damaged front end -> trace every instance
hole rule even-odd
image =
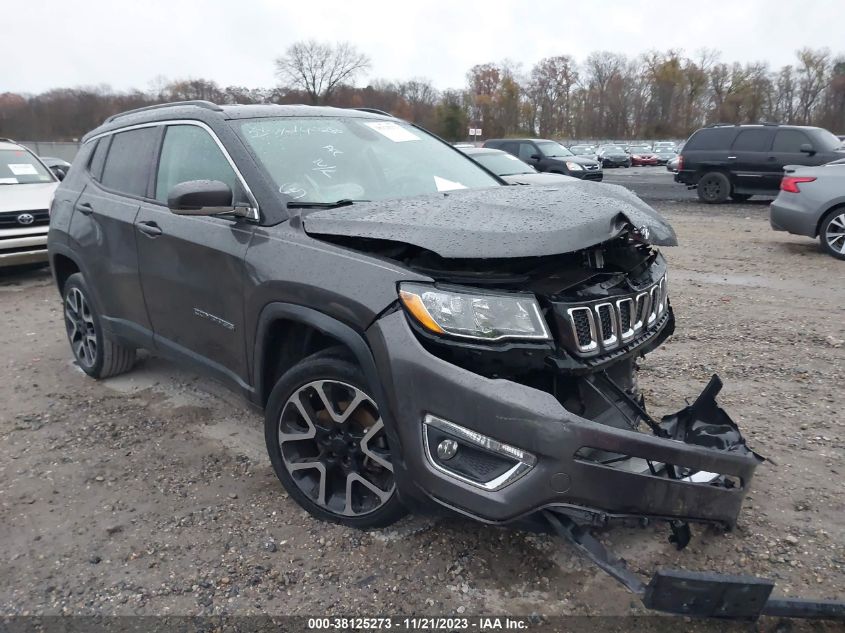
[[[729,528],[735,524],[747,487],[761,458],[748,449],[735,423],[714,401],[722,383],[715,377],[694,404],[658,422],[651,418],[637,383],[638,359],[662,344],[675,330],[665,261],[636,228],[630,225],[612,240],[588,249],[555,256],[501,260],[459,260],[444,258],[424,249],[371,241],[365,246],[436,280],[432,292],[455,293],[444,299],[447,311],[463,310],[469,291],[484,296],[519,296],[529,292],[537,301],[549,333],[545,340],[506,338],[487,342],[434,331],[411,309],[406,311],[413,334],[429,354],[486,378],[507,380],[550,394],[578,423],[567,423],[565,440],[566,463],[556,463],[550,486],[559,493],[542,505],[583,524],[598,526],[617,520],[653,518],[672,522],[675,541],[682,545],[688,538],[684,521],[712,523]],[[504,457],[453,432],[424,424],[428,463],[439,472],[486,489],[520,461]],[[457,455],[444,460],[434,448],[446,440],[455,442]],[[530,438],[512,446],[533,454]],[[489,426],[472,429],[502,440]]]

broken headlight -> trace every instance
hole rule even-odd
[[[477,293],[472,291],[455,289],[447,290],[424,284],[406,283],[400,285],[400,298],[405,308],[420,325],[430,332],[458,337],[490,341],[513,339],[549,340],[550,335],[536,299],[531,295]]]

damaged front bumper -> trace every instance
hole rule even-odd
[[[571,413],[550,393],[508,380],[485,378],[428,353],[399,311],[379,319],[367,332],[385,390],[393,431],[391,441],[398,444],[396,471],[397,485],[405,500],[430,501],[487,523],[511,522],[550,508],[580,523],[603,524],[615,518],[651,518],[712,523],[733,527],[747,489],[760,458],[747,448],[737,428],[714,401],[719,385],[713,382],[694,404],[658,423],[642,416],[655,427],[655,435],[598,423]],[[432,418],[448,424],[430,424]],[[451,441],[457,450],[450,456]]]

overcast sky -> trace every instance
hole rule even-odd
[[[3,27],[0,39],[0,92],[37,92],[56,87],[108,84],[116,89],[148,88],[154,78],[209,78],[224,86],[270,87],[276,83],[273,62],[295,40],[348,40],[372,58],[371,78],[402,79],[427,76],[439,88],[464,86],[466,71],[473,65],[507,58],[523,64],[524,70],[543,57],[568,53],[580,61],[593,50],[608,50],[634,55],[650,49],[682,48],[690,53],[704,46],[721,51],[723,61],[767,61],[774,67],[793,62],[796,48],[829,46],[834,52],[845,52],[845,0],[738,0],[695,3],[678,0],[613,0],[572,2],[396,0],[390,2],[353,0],[318,0],[311,2],[272,0],[132,0],[38,0],[34,2],[3,1]]]

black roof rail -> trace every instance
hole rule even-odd
[[[124,116],[140,112],[171,107],[186,106],[194,106],[219,112],[222,111],[222,107],[212,102],[205,100],[188,100],[184,101],[180,101],[163,103],[146,106],[118,113],[111,116],[105,119],[104,124]]]
[[[717,127],[733,127],[741,125],[742,124],[736,123],[730,123],[716,122],[718,123],[713,123],[706,126],[706,127],[710,128]]]
[[[395,116],[389,113],[379,109],[366,107],[357,107],[352,109],[359,111],[388,116],[392,118],[396,118]]]

